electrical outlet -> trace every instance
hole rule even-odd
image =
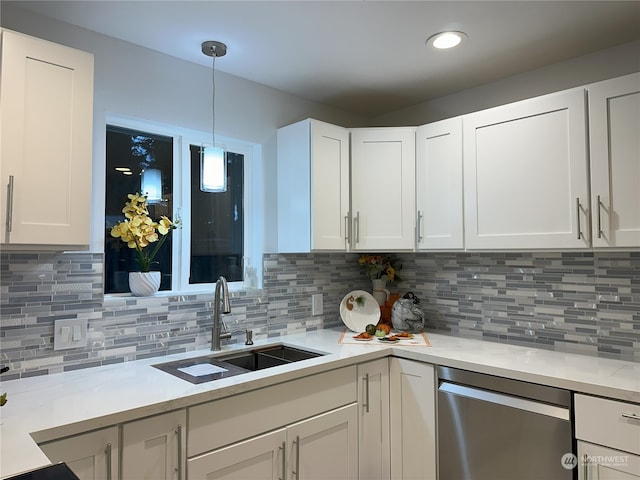
[[[312,315],[314,316],[323,314],[323,295],[322,293],[312,294]]]
[[[87,331],[88,323],[87,319],[66,319],[62,320],[56,320],[54,323],[54,350],[60,350],[85,347],[87,344]]]

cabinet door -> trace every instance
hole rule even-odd
[[[16,33],[2,30],[2,64],[0,82],[1,123],[0,154],[0,197],[1,201],[0,242],[13,245],[47,245],[88,246],[91,192],[93,81],[93,58],[91,54]]]
[[[586,145],[585,93],[582,87],[466,115],[463,119],[465,231],[465,246],[471,249],[496,248],[577,248],[590,246],[589,215],[588,167]]]
[[[463,249],[463,188],[462,165],[462,119],[458,117],[419,127],[416,132],[416,195],[417,217],[417,249]]]
[[[353,237],[351,242],[353,249],[361,251],[384,250],[414,250],[415,243],[415,128],[368,128],[351,130],[351,193],[352,197]]]
[[[347,246],[349,210],[349,134],[347,129],[321,122],[313,121],[311,125],[311,180],[312,250],[345,250]]]
[[[578,480],[636,480],[640,479],[640,456],[635,455],[625,452],[604,447],[586,442],[578,441]]]
[[[229,446],[188,460],[188,480],[209,479],[213,478],[221,480],[245,480],[250,479],[273,480],[284,479],[286,472],[286,429],[282,429]]]
[[[597,247],[640,247],[640,73],[638,73],[594,84],[588,87],[591,173],[593,222],[593,244]]]
[[[436,427],[435,406],[436,386],[434,365],[397,358],[391,358],[390,365],[391,479],[422,480],[436,479]]]
[[[118,427],[112,427],[39,445],[42,450],[52,462],[65,462],[80,480],[110,480],[119,478],[118,473]]]
[[[381,480],[390,478],[390,458],[389,405],[389,364],[387,358],[358,365],[358,380],[359,436],[358,440],[359,458],[359,480]]]
[[[287,428],[288,450],[288,474],[287,478],[291,479],[320,480],[357,480],[358,462],[357,404],[352,404],[295,424]]]
[[[345,250],[347,246],[349,203],[349,134],[347,129],[315,120],[309,119],[278,129],[277,136],[278,220],[278,251],[285,253],[308,252],[312,250]]]
[[[185,410],[181,410],[122,424],[122,462],[121,466],[122,478],[126,479],[165,480],[177,480],[185,478],[185,460],[186,451],[184,425],[186,425],[186,414]]]

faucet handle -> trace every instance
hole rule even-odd
[[[253,333],[252,330],[248,330],[248,328],[245,332],[245,345],[253,345],[253,342],[252,337]]]

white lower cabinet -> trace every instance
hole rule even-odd
[[[640,405],[608,399],[578,394],[574,396],[575,411],[575,426],[578,449],[578,480],[621,480],[640,479]]]
[[[358,365],[358,442],[359,472],[358,479],[363,480],[378,480],[390,478],[389,386],[389,360],[385,358]]]
[[[392,357],[390,361],[390,422],[391,444],[391,479],[396,480],[436,480],[436,417],[435,406],[436,390],[435,367],[430,364]]]
[[[192,480],[213,478],[221,480],[241,480],[252,479],[275,480],[284,478],[286,470],[286,430],[284,428],[240,442],[188,460],[187,464],[188,478]]]
[[[358,465],[357,432],[357,405],[353,404],[295,424],[287,428],[288,450],[288,479],[312,479],[322,480],[357,479]]]
[[[180,410],[175,411],[122,424],[122,447],[121,478],[126,479],[165,480],[180,480],[185,478],[186,439],[186,410]]]
[[[292,479],[296,478],[325,480],[356,479],[358,470],[357,441],[357,406],[352,404],[299,422],[283,428],[192,458],[188,459],[188,476],[190,480],[204,479],[237,480],[260,479]]]
[[[115,480],[120,478],[118,474],[119,442],[118,426],[111,427],[41,444],[40,447],[47,457],[53,462],[66,462],[80,480]]]
[[[582,441],[578,441],[578,480],[635,480],[640,479],[640,456],[617,450],[608,448]]]

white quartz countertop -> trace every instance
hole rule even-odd
[[[573,391],[640,403],[640,364],[454,337],[429,333],[430,347],[387,345],[371,342],[355,345],[338,343],[343,329],[329,329],[282,337],[277,340],[259,341],[252,347],[237,345],[222,348],[224,353],[278,343],[324,352],[328,355],[301,362],[196,385],[154,368],[153,364],[211,354],[208,350],[85,369],[50,375],[3,382],[0,389],[8,394],[8,403],[0,409],[0,479],[49,464],[48,460],[36,444],[47,441],[228,396],[309,375],[390,355],[568,389]]]

